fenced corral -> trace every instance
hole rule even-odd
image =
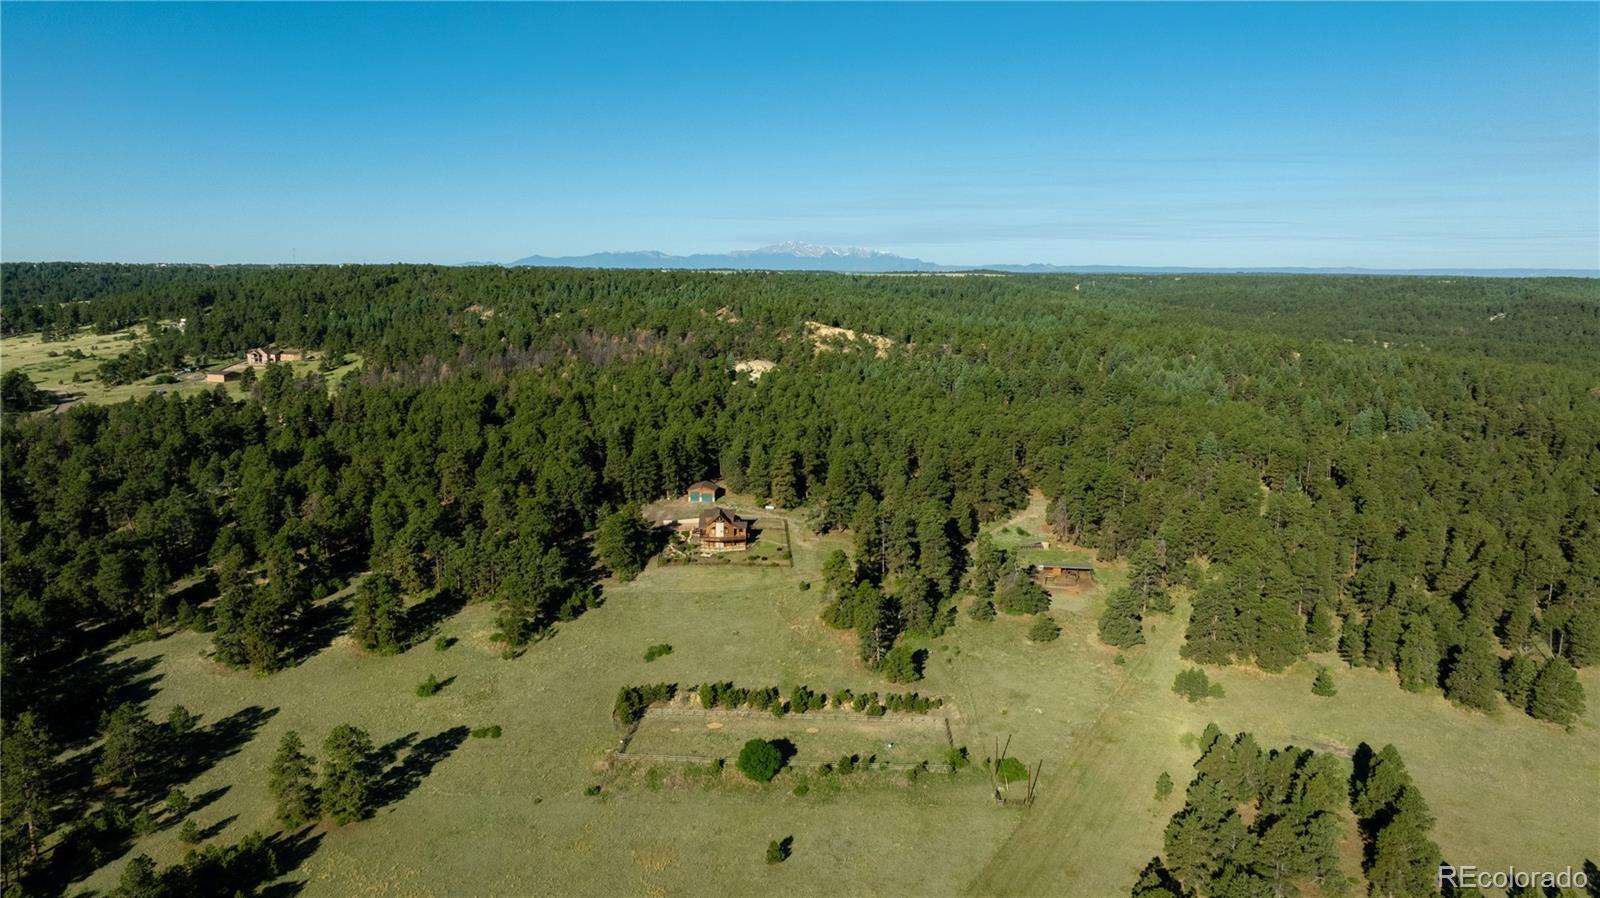
[[[696,694],[688,691],[668,701],[651,704],[629,723],[608,755],[608,762],[713,763],[731,758],[747,740],[757,738],[789,744],[797,765],[819,766],[847,758],[872,770],[948,769],[954,744],[951,720],[958,712],[948,704],[935,713],[892,712],[870,715],[847,706],[781,714],[750,708],[702,707]]]

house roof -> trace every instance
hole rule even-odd
[[[733,525],[737,528],[746,528],[749,522],[721,507],[703,512],[699,515],[698,526],[703,528],[719,520],[725,521]]]
[[[689,487],[689,491],[704,490],[710,490],[715,491],[721,487],[713,481],[701,481],[694,484]]]

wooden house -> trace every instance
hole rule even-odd
[[[274,363],[302,361],[306,355],[301,351],[295,350],[286,350],[275,346],[251,348],[245,354],[246,363],[253,367],[259,367]]]
[[[723,494],[722,488],[713,481],[701,481],[689,487],[687,496],[690,503],[695,504],[714,504]]]
[[[701,513],[693,532],[695,541],[702,551],[718,552],[748,549],[751,540],[750,522],[721,507]]]
[[[240,380],[240,371],[233,369],[224,369],[222,370],[208,372],[205,376],[206,383],[225,383]]]

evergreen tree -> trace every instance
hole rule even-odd
[[[886,572],[885,543],[880,516],[879,503],[868,493],[858,500],[850,525],[854,538],[854,555],[858,572],[867,579],[880,580]]]
[[[973,592],[981,599],[986,599],[992,596],[996,585],[1005,572],[1011,567],[1011,560],[1008,551],[997,547],[989,533],[983,532],[978,535],[973,551],[971,572]]]
[[[987,622],[995,620],[996,616],[996,611],[994,603],[980,598],[974,601],[969,609],[969,616],[976,621]]]
[[[305,753],[303,744],[297,732],[292,730],[284,734],[269,769],[269,788],[276,802],[278,819],[285,827],[296,828],[318,817],[318,796],[314,773],[315,759]]]
[[[1591,601],[1586,605],[1578,609],[1568,618],[1565,628],[1564,653],[1574,667],[1580,668],[1600,664],[1600,601]]]
[[[771,463],[770,486],[771,498],[776,505],[783,508],[791,508],[800,504],[800,488],[797,475],[795,454],[787,450],[780,450],[773,453]]]
[[[1028,614],[1046,611],[1051,607],[1051,598],[1047,591],[1024,574],[1015,571],[1006,577],[1004,584],[999,588],[996,594],[995,603],[999,610],[1009,614]]]
[[[1366,650],[1366,664],[1381,670],[1388,670],[1397,660],[1402,627],[1400,611],[1391,605],[1378,610],[1372,617],[1365,630]]]
[[[1527,710],[1534,682],[1539,672],[1539,667],[1527,654],[1516,653],[1503,665],[1501,683],[1501,689],[1508,703],[1520,710]]]
[[[1337,689],[1329,671],[1325,668],[1319,667],[1311,689],[1312,693],[1319,696],[1330,697],[1337,693]]]
[[[1335,617],[1327,602],[1319,602],[1314,605],[1313,610],[1307,625],[1307,645],[1310,652],[1327,652],[1335,649]]]
[[[1431,620],[1424,615],[1413,615],[1406,623],[1402,636],[1398,670],[1401,687],[1412,692],[1421,692],[1434,687],[1438,684],[1438,670],[1441,659]]]
[[[319,799],[321,809],[341,825],[363,819],[371,813],[374,790],[378,780],[378,771],[371,738],[364,730],[348,725],[340,725],[332,730],[323,745],[324,753]]]
[[[1585,710],[1584,693],[1573,668],[1564,658],[1557,656],[1546,662],[1532,685],[1528,711],[1534,717],[1569,727]]]
[[[1452,701],[1465,706],[1487,711],[1495,708],[1496,692],[1500,683],[1499,664],[1487,637],[1481,634],[1470,634],[1465,644],[1458,648],[1453,658],[1450,671],[1445,681],[1445,695]]]
[[[1139,614],[1170,611],[1171,600],[1166,591],[1168,583],[1166,541],[1155,538],[1147,538],[1141,541],[1130,557],[1128,589],[1139,597]]]
[[[170,892],[161,881],[155,862],[148,854],[138,854],[124,868],[117,885],[109,894],[114,898],[167,898]]]
[[[375,571],[364,578],[356,588],[352,603],[352,636],[357,642],[370,651],[386,654],[401,651],[405,642],[405,608],[399,581],[384,571]]]
[[[15,720],[4,726],[4,733],[0,740],[0,801],[5,809],[4,827],[21,826],[30,858],[37,861],[41,841],[50,830],[52,809],[56,803],[54,772],[57,750],[46,731],[31,711],[23,711]]]
[[[1140,598],[1129,589],[1119,588],[1108,595],[1105,606],[1098,620],[1099,639],[1106,644],[1125,648],[1144,643],[1140,610]]]
[[[1278,597],[1269,597],[1260,602],[1254,629],[1254,650],[1257,666],[1269,672],[1281,671],[1305,655],[1306,651],[1305,623],[1288,600]]]
[[[1352,616],[1344,618],[1339,641],[1339,655],[1351,666],[1360,666],[1366,663],[1366,652],[1365,629],[1361,621]]]
[[[1402,790],[1411,784],[1412,780],[1397,749],[1391,744],[1387,744],[1369,759],[1364,775],[1356,781],[1352,799],[1352,809],[1359,818],[1366,819],[1374,818],[1398,799]]]
[[[889,681],[895,683],[910,683],[922,679],[922,673],[916,652],[906,645],[900,644],[895,646],[884,655],[880,670]]]
[[[96,774],[122,786],[132,786],[153,759],[158,743],[158,735],[155,728],[135,704],[125,703],[104,714],[101,723],[101,744],[100,759],[96,767]]]
[[[1033,642],[1038,643],[1052,642],[1059,638],[1062,629],[1049,614],[1039,614],[1028,631],[1028,639]]]
[[[834,549],[829,555],[822,565],[822,574],[827,597],[831,600],[838,601],[855,585],[855,570],[847,554],[842,549]]]
[[[1395,803],[1395,811],[1377,833],[1367,876],[1372,895],[1384,898],[1409,898],[1420,895],[1434,894],[1437,890],[1437,873],[1441,859],[1439,849],[1426,835],[1432,823],[1413,788],[1407,785]]]
[[[597,557],[619,580],[630,581],[643,570],[651,554],[653,534],[650,524],[646,521],[638,505],[625,505],[602,519],[595,533],[594,546]]]
[[[946,508],[933,500],[925,504],[916,522],[916,536],[919,555],[918,563],[922,576],[931,584],[934,596],[949,596],[954,590],[956,567],[955,551],[950,535],[949,518]]]
[[[1185,644],[1181,651],[1184,657],[1201,663],[1225,665],[1231,663],[1235,655],[1245,653],[1244,637],[1239,619],[1238,595],[1241,584],[1225,573],[1203,583],[1194,593],[1192,614],[1187,628]]]
[[[1142,872],[1132,889],[1130,898],[1185,898],[1185,893],[1181,885],[1165,868],[1158,857],[1152,859]]]

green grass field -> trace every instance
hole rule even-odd
[[[1124,665],[1093,637],[1101,591],[1123,579],[1118,565],[1102,565],[1096,592],[1058,598],[1052,613],[1065,629],[1060,641],[1036,646],[1025,642],[1026,617],[978,624],[965,616],[941,638],[917,643],[929,651],[926,678],[908,689],[949,699],[953,738],[980,761],[1010,735],[1010,755],[1043,766],[1035,806],[998,808],[980,766],[911,783],[898,771],[859,772],[843,779],[792,768],[759,787],[732,772],[635,762],[606,764],[620,734],[609,716],[618,686],[665,680],[687,685],[714,679],[750,686],[895,689],[856,662],[852,637],[819,624],[820,591],[798,589],[800,580],[820,581],[820,559],[847,536],[813,537],[799,524],[790,527],[795,566],[653,565],[631,584],[606,583],[605,603],[508,662],[491,642],[492,608],[471,605],[443,625],[460,642],[441,653],[428,642],[396,657],[368,657],[342,636],[295,668],[264,678],[221,668],[202,657],[208,637],[189,632],[126,649],[122,657],[153,659],[156,717],[179,701],[212,722],[254,705],[271,714],[246,744],[187,786],[191,795],[226,788],[197,818],[202,827],[226,821],[217,840],[275,828],[264,769],[284,731],[297,728],[316,754],[329,728],[346,721],[364,727],[403,762],[420,742],[465,726],[501,725],[504,738],[451,741],[414,788],[363,823],[318,830],[316,851],[288,875],[310,896],[530,895],[1018,895],[1119,896],[1154,853],[1197,754],[1191,739],[1209,722],[1254,732],[1262,744],[1353,748],[1361,742],[1397,744],[1438,819],[1434,835],[1449,859],[1487,867],[1579,864],[1600,846],[1600,823],[1593,812],[1600,775],[1600,675],[1583,673],[1591,709],[1573,734],[1513,713],[1466,713],[1437,696],[1405,693],[1385,675],[1332,663],[1340,694],[1328,700],[1311,696],[1308,664],[1276,677],[1242,669],[1215,672],[1228,694],[1195,707],[1170,692],[1186,608],[1151,623],[1148,644],[1127,652]],[[826,730],[799,714],[708,730],[703,719],[648,717],[631,750],[732,755],[748,732],[791,739],[805,764],[850,750],[866,754],[888,734],[848,724]],[[135,849],[172,863],[183,849],[171,828],[144,839]],[[763,863],[768,840],[794,836],[794,856],[780,866]],[[117,859],[76,887],[103,891],[113,885],[125,859]],[[430,673],[452,680],[433,698],[417,698],[413,687]],[[1159,806],[1151,793],[1164,769],[1180,786]],[[903,737],[917,756],[940,742],[941,735]],[[672,653],[647,664],[643,650],[656,643],[671,643]],[[1017,519],[1025,528],[1042,513],[1037,502]]]
[[[237,381],[220,384],[205,383],[203,370],[180,375],[177,383],[157,384],[154,375],[130,384],[108,385],[98,380],[96,372],[100,362],[114,358],[145,339],[131,329],[103,335],[85,329],[64,341],[41,342],[37,333],[0,338],[0,372],[18,369],[27,374],[42,391],[73,394],[75,402],[112,403],[143,397],[158,392],[185,395],[222,387],[234,398],[242,398],[244,393]],[[332,387],[362,367],[360,357],[347,353],[345,364],[323,375]],[[307,361],[288,363],[296,376],[319,371],[319,361]],[[220,360],[206,370],[220,368],[239,359]],[[73,349],[83,354],[82,359],[68,356]]]

